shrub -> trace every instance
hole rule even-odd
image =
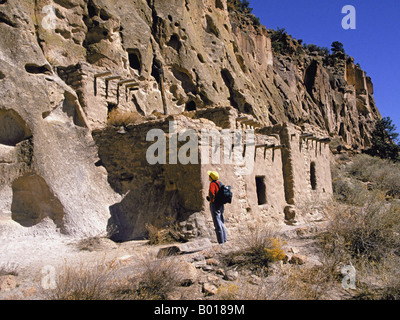
[[[44,292],[48,299],[53,300],[106,300],[110,299],[110,290],[114,277],[112,268],[102,263],[98,263],[94,265],[89,265],[81,264],[76,266],[64,265],[62,269],[57,270],[55,282],[55,288]]]
[[[138,300],[164,300],[168,298],[168,294],[174,291],[179,286],[183,279],[182,274],[180,269],[176,267],[176,261],[173,259],[153,259],[148,257],[142,261],[141,266],[144,270],[136,281],[135,295]]]
[[[217,296],[223,300],[236,300],[238,297],[239,292],[239,288],[237,285],[233,284],[228,284],[226,285],[221,285],[217,290]]]
[[[385,192],[392,197],[400,197],[400,164],[391,162],[391,161],[378,158],[367,155],[360,155],[355,157],[352,164],[348,168],[348,173],[352,176],[364,182],[371,182],[376,188]]]
[[[285,299],[304,300],[312,300],[329,299],[330,290],[335,290],[335,286],[337,282],[338,275],[329,264],[322,264],[324,265],[305,268],[294,268],[290,269],[281,281],[281,285],[282,287],[280,295]]]
[[[243,247],[232,253],[228,254],[226,258],[229,265],[235,265],[257,271],[268,272],[268,266],[270,263],[286,259],[288,259],[282,248],[284,242],[278,238],[275,233],[269,230],[264,230],[258,227],[255,228],[250,228],[244,239]]]
[[[365,203],[368,193],[368,191],[360,181],[353,180],[346,178],[336,178],[332,180],[333,186],[333,190],[336,200],[350,204],[357,205],[361,205]]]
[[[118,109],[113,109],[109,112],[108,117],[108,123],[109,125],[118,127],[121,126],[126,126],[130,124],[136,124],[141,122],[142,121],[142,117],[139,113],[135,112],[124,112]]]
[[[165,217],[167,218],[157,220],[154,224],[148,223],[145,226],[146,230],[148,234],[149,244],[154,245],[165,244],[175,242],[185,242],[188,240],[182,234],[182,230],[181,226],[177,223],[173,217]]]
[[[400,229],[400,206],[397,204],[390,204],[372,199],[365,206],[360,208],[352,207],[340,210],[336,209],[331,221],[326,231],[321,239],[322,246],[326,255],[330,257],[337,257],[343,262],[347,262],[351,260],[358,261],[370,261],[379,262],[400,249],[400,240],[398,236]]]

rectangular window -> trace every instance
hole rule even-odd
[[[310,179],[312,190],[316,190],[317,189],[317,185],[316,170],[316,166],[315,162],[312,162],[310,166]]]
[[[256,176],[256,185],[257,193],[258,205],[263,205],[267,203],[266,185],[265,180],[265,176]]]

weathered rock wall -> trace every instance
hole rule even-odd
[[[139,122],[170,114],[196,111],[223,128],[230,126],[231,119],[210,114],[207,110],[218,107],[221,114],[225,112],[251,115],[258,123],[268,126],[290,122],[301,126],[308,123],[319,127],[333,137],[340,136],[344,143],[359,148],[368,145],[373,123],[380,116],[373,99],[373,87],[370,79],[351,62],[339,57],[328,58],[297,51],[299,45],[293,38],[287,41],[292,53],[276,54],[272,51],[270,33],[262,26],[255,26],[244,16],[227,10],[226,1],[196,0],[36,0],[6,0],[0,2],[0,211],[2,236],[38,233],[59,233],[83,236],[105,232],[115,211],[126,213],[138,203],[147,203],[139,216],[128,219],[140,219],[154,209],[155,195],[149,196],[131,186],[131,170],[140,168],[143,164],[143,157],[128,164],[125,178],[113,179],[122,172],[115,155],[120,155],[119,148],[128,148],[133,143],[119,135],[121,141],[107,140],[107,130],[119,131],[128,119],[113,120],[114,128],[107,128],[114,112],[135,116]],[[166,208],[176,197],[191,198],[190,194],[181,195],[185,186],[181,183],[179,192],[172,191],[159,205]],[[157,195],[169,190],[168,183],[155,175],[151,182],[162,190]],[[102,159],[105,150],[116,150],[109,163]],[[196,200],[196,206],[172,213],[198,211],[202,204]],[[188,167],[189,172],[195,172],[194,178],[205,173]],[[27,220],[32,224],[28,229],[19,222]],[[270,175],[257,167],[259,177]],[[22,208],[31,207],[24,219]],[[106,130],[98,140],[97,130]],[[247,188],[244,180],[237,190]],[[43,206],[36,204],[35,199],[42,199]],[[277,173],[276,181],[285,178]],[[246,207],[246,198],[239,204]],[[186,169],[174,169],[171,174]],[[136,230],[127,230],[132,235]]]

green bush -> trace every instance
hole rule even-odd
[[[372,133],[372,138],[371,142],[372,144],[371,148],[366,152],[373,156],[377,156],[383,159],[389,159],[396,162],[400,160],[399,154],[400,150],[400,146],[396,144],[397,139],[399,135],[396,131],[396,127],[388,116],[376,122],[374,130]]]

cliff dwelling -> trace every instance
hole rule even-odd
[[[113,188],[124,197],[121,202],[112,206],[110,223],[116,231],[112,238],[119,241],[142,238],[146,235],[146,223],[154,223],[170,216],[181,223],[188,237],[208,234],[210,228],[207,224],[209,213],[206,198],[209,183],[206,170],[217,170],[223,183],[231,186],[234,194],[233,203],[226,208],[227,224],[232,230],[243,222],[260,219],[267,224],[295,223],[301,217],[295,216],[296,209],[309,204],[329,200],[332,196],[332,188],[330,166],[330,150],[328,144],[330,140],[322,130],[311,126],[299,127],[289,124],[263,127],[250,116],[238,113],[233,106],[206,110],[194,111],[189,114],[172,116],[135,125],[129,125],[122,132],[120,128],[109,128],[94,131],[93,136],[99,147],[99,156],[109,175],[109,181]],[[164,162],[150,164],[145,156],[155,141],[147,141],[146,136],[153,128],[165,134],[166,143]],[[171,162],[170,148],[172,144],[171,136],[189,131],[195,133],[196,150],[189,150],[185,144],[186,140],[178,142],[178,153],[192,159],[183,164],[175,159]],[[231,133],[223,139],[209,140],[209,145],[204,145],[204,132]],[[254,141],[249,141],[244,132],[255,132]],[[244,133],[239,142],[235,141],[235,134]],[[207,118],[214,118],[216,123],[225,124],[220,128]],[[175,132],[171,132],[171,122],[175,123]],[[206,153],[210,155],[208,159],[202,156]],[[235,156],[243,159],[238,162]]]
[[[29,237],[33,235],[84,237],[106,235],[112,230],[112,240],[121,241],[146,237],[146,224],[169,218],[179,223],[188,237],[213,235],[211,218],[206,198],[209,182],[206,172],[213,169],[219,172],[223,183],[232,187],[234,198],[226,210],[227,228],[233,235],[244,222],[283,225],[301,223],[305,209],[332,198],[330,164],[331,148],[360,151],[370,145],[374,124],[381,116],[374,101],[372,81],[351,58],[339,53],[310,52],[304,44],[288,35],[282,38],[282,52],[273,51],[273,31],[229,10],[228,1],[135,1],[133,5],[125,1],[70,1],[51,1],[56,13],[56,30],[43,28],[38,22],[43,15],[44,2],[5,1],[0,8],[7,21],[0,24],[0,53],[0,91],[3,95],[0,110],[0,237]],[[154,163],[149,163],[146,154],[154,149],[158,140],[146,139],[151,130],[158,130],[158,138],[165,142],[165,152],[153,152]],[[205,142],[204,130],[211,135]]]

